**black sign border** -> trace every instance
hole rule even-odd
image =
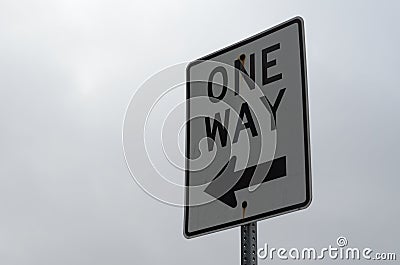
[[[295,211],[307,208],[311,203],[312,199],[311,184],[311,162],[310,147],[309,124],[307,83],[306,60],[305,48],[304,27],[304,21],[302,17],[297,16],[274,27],[241,41],[203,57],[190,63],[186,69],[186,99],[190,98],[190,68],[204,60],[210,60],[215,57],[252,42],[294,24],[298,25],[300,52],[301,69],[302,89],[303,120],[305,155],[306,200],[301,203],[279,209],[238,220],[190,232],[188,231],[189,211],[189,190],[188,186],[189,180],[189,163],[186,159],[185,182],[186,189],[185,194],[184,221],[184,235],[187,239],[235,227],[257,221],[262,220]],[[190,131],[189,122],[186,127],[186,157],[189,157]],[[190,117],[189,112],[190,106],[188,100],[186,102],[186,118]]]

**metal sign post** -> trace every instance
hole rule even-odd
[[[241,226],[241,265],[257,265],[257,222],[254,222],[244,225]]]

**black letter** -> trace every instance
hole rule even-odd
[[[214,69],[213,70],[210,74],[208,82],[208,95],[211,102],[216,103],[224,97],[227,91],[227,80],[228,78],[227,73],[225,68],[221,66],[219,66]],[[223,87],[220,95],[216,97],[217,96],[214,96],[212,87],[213,85],[213,79],[215,75],[218,71],[219,72],[222,74],[223,80]]]
[[[249,80],[249,75],[244,66],[244,57],[243,60],[235,60],[234,64],[236,69],[235,70],[235,94],[236,96],[239,92],[239,70],[250,89],[254,89],[255,87],[255,58],[254,53],[250,55],[250,78]]]
[[[267,48],[262,50],[262,81],[263,85],[265,85],[281,79],[282,79],[282,73],[277,74],[271,77],[268,77],[268,73],[267,72],[268,68],[269,68],[276,65],[276,61],[275,59],[271,61],[267,61],[267,54],[276,50],[280,49],[280,43],[275,44]]]
[[[273,105],[270,102],[265,96],[261,97],[260,98],[262,102],[267,109],[272,115],[273,117],[273,121],[271,118],[271,131],[276,129],[276,113],[281,101],[283,96],[286,89],[287,88],[282,88],[279,92],[277,97]]]
[[[239,134],[241,131],[242,130],[246,128],[250,128],[253,137],[258,135],[252,116],[247,103],[246,102],[242,104],[239,115],[240,119],[238,119],[234,137],[233,142],[234,143],[236,143],[238,140]],[[243,124],[242,122],[243,120],[244,115],[246,115],[247,122]]]
[[[219,129],[219,132],[220,140],[222,147],[225,147],[227,142],[227,136],[228,132],[227,129],[229,125],[229,121],[230,109],[225,109],[224,125],[221,124],[221,120],[220,113],[216,113],[215,115],[214,122],[212,126],[212,131],[211,129],[211,125],[210,118],[205,116],[206,134],[208,138],[208,147],[209,151],[212,151],[214,146],[213,141],[215,142],[216,134]]]

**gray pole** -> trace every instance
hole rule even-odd
[[[241,228],[241,265],[257,265],[257,222],[253,222],[246,225],[242,225]]]

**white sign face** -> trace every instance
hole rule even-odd
[[[184,235],[189,238],[241,225],[305,208],[311,203],[311,177],[307,87],[303,19],[296,17],[275,27],[191,63],[187,69],[187,81],[186,172],[186,185]]]

